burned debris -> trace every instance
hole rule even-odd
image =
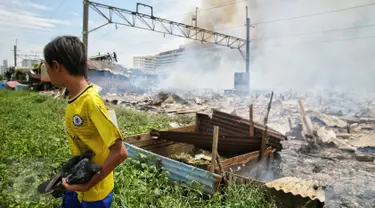
[[[337,96],[335,101],[332,93],[326,96],[319,93],[314,96],[312,92],[307,96],[294,93],[275,94],[269,114],[267,125],[268,148],[265,155],[273,155],[272,159],[265,157],[273,162],[257,162],[262,139],[265,132],[264,118],[267,113],[267,106],[273,94],[265,94],[251,95],[247,97],[232,95],[222,96],[216,93],[186,93],[176,93],[186,102],[173,102],[163,103],[174,93],[162,93],[151,96],[147,95],[132,95],[132,105],[127,100],[118,105],[134,108],[141,103],[149,107],[149,112],[168,114],[172,115],[187,112],[196,122],[195,126],[183,131],[166,130],[154,130],[149,133],[155,140],[150,143],[139,142],[135,141],[135,145],[145,149],[166,155],[170,154],[152,145],[163,145],[155,141],[164,141],[178,149],[185,149],[177,144],[188,144],[191,149],[184,154],[175,154],[171,157],[178,161],[206,169],[209,164],[209,152],[202,153],[202,148],[206,151],[212,149],[212,138],[214,126],[219,126],[218,143],[218,150],[223,170],[235,177],[240,181],[255,180],[268,185],[276,180],[286,181],[290,179],[296,183],[295,188],[299,190],[314,190],[320,193],[311,192],[311,197],[305,197],[303,193],[296,194],[286,191],[288,193],[320,204],[324,203],[330,208],[334,204],[345,207],[355,207],[359,204],[365,204],[368,208],[374,202],[368,198],[374,190],[354,187],[352,192],[345,192],[339,184],[342,178],[358,178],[359,182],[368,181],[371,185],[375,179],[371,173],[375,171],[374,154],[375,140],[373,132],[375,125],[372,115],[375,110],[375,105],[370,102],[364,102],[353,95]],[[279,192],[289,187],[283,183],[287,187],[272,188]],[[194,149],[197,145],[201,148],[198,152]],[[251,131],[252,124],[254,128],[253,137]],[[131,96],[123,95],[124,100]],[[215,170],[220,172],[218,166]]]

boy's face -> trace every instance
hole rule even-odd
[[[58,87],[64,87],[65,74],[66,72],[67,71],[63,70],[63,66],[57,62],[56,61],[52,61],[52,65],[51,65],[46,62],[45,63],[46,69],[47,67],[47,72],[52,84]]]

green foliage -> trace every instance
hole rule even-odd
[[[0,148],[2,152],[0,156],[0,207],[59,207],[61,199],[55,199],[50,196],[44,196],[36,193],[37,186],[42,182],[49,179],[57,170],[63,162],[67,160],[70,156],[63,128],[64,115],[66,100],[55,100],[35,93],[24,91],[0,91],[0,130]],[[224,189],[223,193],[218,193],[207,199],[203,196],[199,184],[195,184],[197,188],[193,189],[181,184],[169,184],[168,179],[168,173],[161,172],[154,166],[147,165],[147,158],[141,157],[140,159],[134,160],[129,159],[115,170],[115,182],[113,207],[252,207],[275,207],[274,201],[261,189],[245,185],[238,186],[232,185]],[[184,124],[189,121],[185,118],[178,118],[172,119],[165,116],[148,116],[147,114],[116,108],[119,126],[126,135],[137,134],[147,132],[150,128],[166,129],[172,120]]]
[[[39,65],[41,64],[32,64],[32,68],[35,69],[39,68]]]
[[[33,68],[19,67],[14,70],[17,72],[21,72],[32,69]]]
[[[4,74],[0,74],[0,81],[3,80],[5,80],[6,79]]]

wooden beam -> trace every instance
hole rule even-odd
[[[218,145],[219,132],[219,128],[218,126],[214,126],[213,140],[212,147],[212,154],[211,159],[210,172],[214,172],[216,163]]]
[[[221,174],[223,177],[225,183],[228,181],[224,170],[223,167],[219,154],[217,152],[216,156],[218,157],[216,157],[218,164]]]
[[[250,116],[249,115],[250,122],[250,136],[253,137],[254,135],[254,129],[253,114],[253,104],[251,104],[250,107],[250,112],[249,110]]]

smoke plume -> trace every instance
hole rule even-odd
[[[372,90],[375,85],[371,78],[375,75],[374,61],[372,51],[375,44],[375,38],[367,38],[375,35],[375,27],[366,27],[374,23],[375,16],[373,12],[374,6],[368,6],[336,12],[328,12],[367,4],[373,2],[367,0],[353,1],[347,0],[337,1],[333,0],[299,1],[290,0],[279,2],[271,0],[255,0],[250,2],[252,24],[256,27],[251,29],[257,33],[252,33],[252,73],[251,79],[253,88],[289,88],[302,91],[314,88],[324,88],[345,91],[365,91]],[[299,18],[291,18],[310,14],[318,14]]]
[[[204,88],[211,89],[228,89],[233,88],[234,78],[234,72],[244,70],[244,62],[238,50],[235,50],[220,46],[201,43],[191,40],[184,46],[185,52],[180,62],[173,65],[165,71],[169,78],[161,80],[161,88],[164,89],[176,88],[181,89]],[[197,26],[201,28],[207,29],[212,31],[216,31],[221,28],[229,27],[238,24],[238,20],[243,13],[238,13],[239,4],[230,4],[225,0],[202,0],[198,10],[198,21]],[[193,25],[192,16],[195,12],[195,8],[190,12],[192,13],[185,16],[183,23]],[[244,7],[245,4],[239,5]]]
[[[288,0],[284,1],[264,0],[252,0],[247,3],[249,7],[249,13],[253,27],[251,31],[251,52],[250,89],[268,89],[303,91],[314,89],[328,89],[332,90],[366,92],[372,90],[375,86],[373,79],[375,73],[373,51],[375,40],[375,19],[374,6],[366,6],[349,9],[344,9],[372,3],[370,0],[360,0],[356,1],[346,0],[330,0],[302,1]],[[234,80],[234,72],[245,72],[245,61],[237,50],[231,50],[225,47],[211,46],[222,50],[202,50],[208,47],[193,41],[185,48],[190,48],[179,64],[173,65],[168,72],[171,77],[163,82],[165,87],[183,88],[187,87],[202,88],[233,88]],[[198,27],[204,28],[243,38],[245,37],[245,27],[236,29],[231,27],[245,23],[245,4],[233,4],[205,11],[198,11]],[[228,2],[221,0],[201,1],[199,8],[211,8]],[[187,24],[193,24],[190,15],[186,17]],[[230,27],[225,30],[221,29],[225,27]]]

